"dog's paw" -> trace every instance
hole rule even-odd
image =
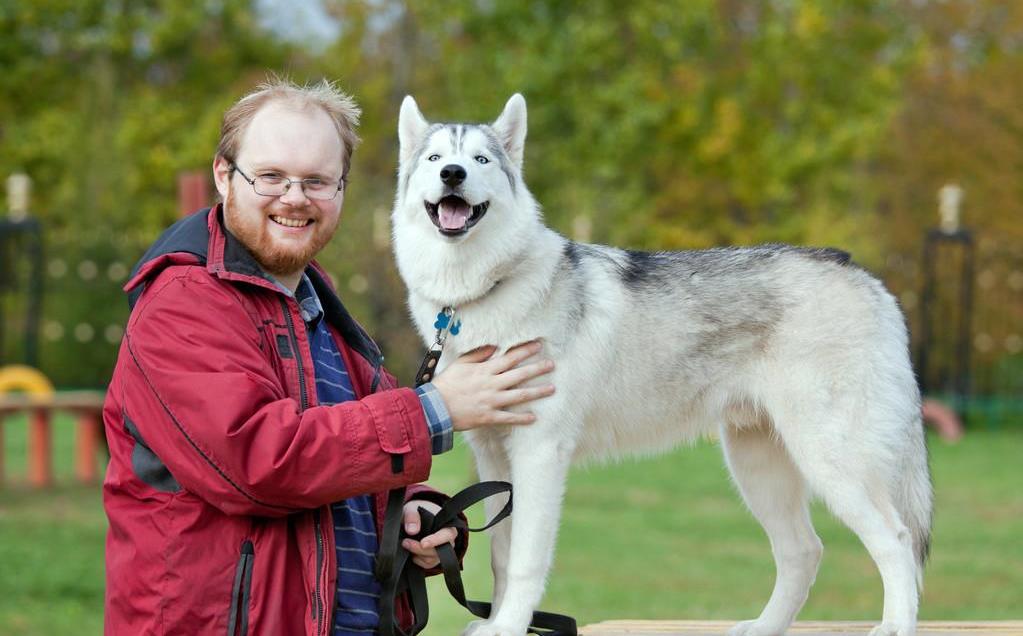
[[[899,625],[888,623],[883,623],[872,629],[869,636],[913,636],[916,634],[914,625]]]
[[[462,636],[526,636],[525,630],[517,630],[495,624],[487,620],[479,620],[471,622],[462,633]]]
[[[749,620],[741,622],[733,626],[727,633],[728,636],[780,636],[785,633],[785,627],[781,627],[768,625],[759,620]]]

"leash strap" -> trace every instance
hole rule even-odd
[[[425,577],[422,570],[411,561],[410,553],[400,546],[403,529],[404,488],[390,491],[380,552],[377,559],[377,575],[382,584],[380,607],[380,636],[415,636],[425,628],[429,614]],[[445,527],[454,527],[471,532],[479,532],[490,528],[510,515],[512,511],[511,497],[499,513],[482,527],[472,528],[459,516],[465,509],[491,496],[503,493],[511,493],[511,484],[497,480],[474,484],[452,496],[435,515],[420,507],[421,531],[412,538],[420,539],[434,533]],[[446,586],[453,597],[472,614],[483,619],[489,618],[492,608],[490,603],[466,599],[457,556],[452,545],[446,543],[437,547]],[[546,636],[577,636],[576,620],[568,616],[538,611],[533,614],[529,633]],[[416,621],[409,632],[402,630],[395,612],[397,599],[407,591]]]

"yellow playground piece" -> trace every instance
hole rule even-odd
[[[44,374],[36,369],[25,365],[7,365],[0,368],[0,395],[17,391],[24,392],[30,396],[42,398],[51,398],[55,392],[54,386]]]

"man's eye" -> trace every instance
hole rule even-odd
[[[440,155],[438,154],[433,154],[428,157],[428,161],[434,162],[440,159]]]
[[[482,155],[478,155],[474,157],[475,161],[476,161],[481,164],[486,164],[490,162],[490,160],[485,156]]]
[[[268,173],[257,176],[260,180],[268,184],[278,184],[282,183],[284,179],[281,175],[274,173]]]
[[[304,180],[305,185],[308,187],[318,188],[326,185],[326,182],[324,180],[317,178],[309,178]]]

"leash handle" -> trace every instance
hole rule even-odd
[[[410,554],[400,546],[400,538],[404,536],[402,519],[404,488],[390,491],[380,552],[377,559],[377,575],[383,585],[380,604],[380,636],[415,636],[425,629],[429,614],[425,577],[422,570],[411,561]],[[429,536],[445,527],[455,527],[471,532],[483,531],[492,527],[509,516],[512,511],[512,496],[497,515],[482,527],[472,528],[459,516],[464,510],[489,497],[507,492],[511,495],[512,487],[509,482],[489,481],[471,485],[454,495],[434,514],[420,507],[421,530],[414,538]],[[466,599],[459,561],[452,544],[446,543],[436,547],[447,589],[454,599],[474,615],[484,619],[489,618],[493,607],[490,603]],[[527,633],[543,636],[578,636],[577,623],[572,617],[547,612],[535,611]],[[400,628],[395,611],[397,598],[406,591],[416,619],[409,633]]]

